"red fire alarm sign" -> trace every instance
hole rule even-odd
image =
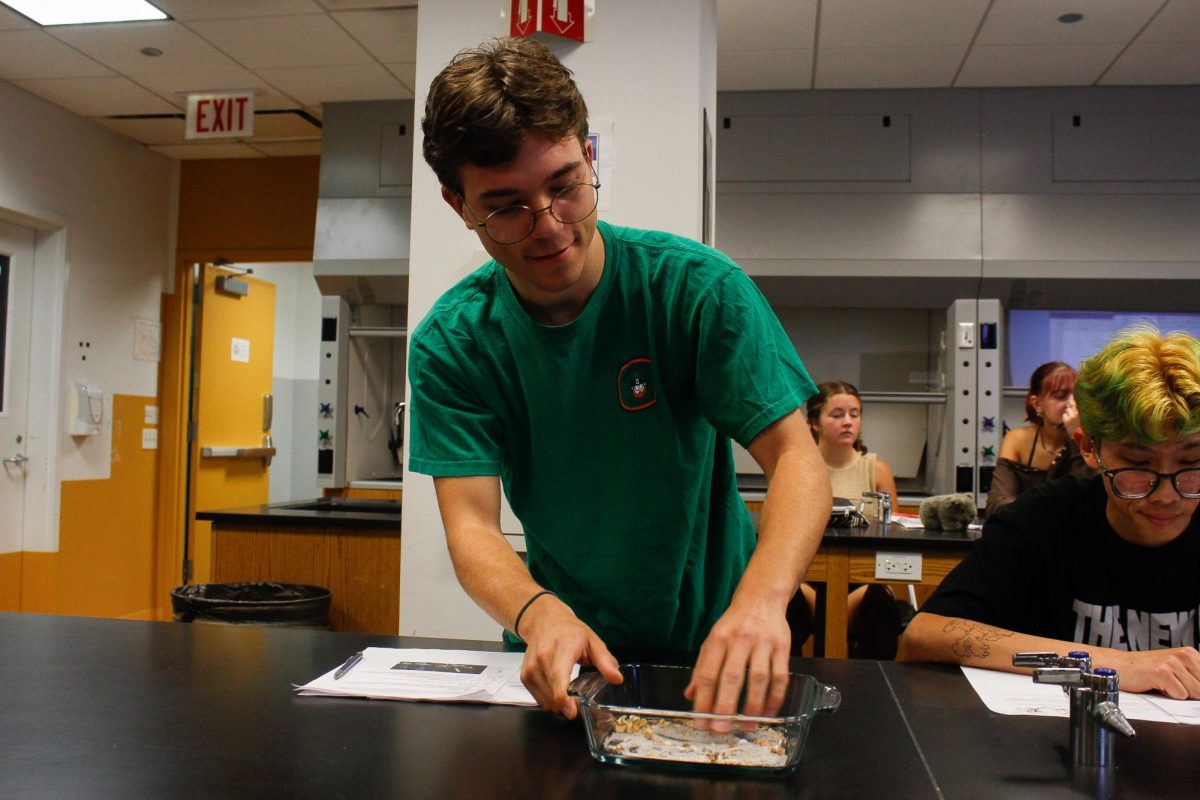
[[[592,41],[592,22],[595,12],[595,0],[510,0],[509,34],[513,36],[528,36],[537,33],[548,34],[581,42]]]

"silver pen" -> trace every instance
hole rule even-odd
[[[360,651],[355,653],[351,656],[338,668],[334,674],[333,679],[336,680],[340,679],[362,660],[363,652]]]

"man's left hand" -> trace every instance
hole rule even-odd
[[[693,702],[694,710],[702,713],[733,714],[739,711],[737,704],[745,684],[745,701],[741,713],[750,716],[775,716],[782,706],[788,685],[791,635],[783,608],[775,608],[773,604],[736,600],[715,624],[701,648],[685,697]],[[729,723],[713,723],[714,730],[728,730]]]

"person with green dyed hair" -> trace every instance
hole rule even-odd
[[[1200,397],[1200,341],[1184,332],[1163,335],[1149,325],[1122,330],[1100,352],[1083,362],[1074,390],[1081,425],[1074,435],[1086,462],[1100,473],[1091,479],[1067,477],[1026,493],[988,519],[976,548],[945,580],[908,626],[899,650],[901,660],[939,661],[1012,671],[1012,653],[1024,651],[1088,651],[1094,666],[1117,668],[1123,691],[1157,691],[1175,699],[1200,699],[1200,653],[1197,649],[1200,600]]]
[[[1076,399],[1081,426],[1094,438],[1103,441],[1121,441],[1131,437],[1141,444],[1158,444],[1200,433],[1200,380],[1195,367],[1200,358],[1200,342],[1186,333],[1176,332],[1161,337],[1153,327],[1141,326],[1124,330],[1100,352],[1085,362],[1077,380]]]

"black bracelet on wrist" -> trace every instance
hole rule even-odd
[[[548,590],[542,590],[531,596],[522,607],[516,617],[513,627],[513,633],[519,637],[519,625],[523,616],[530,606],[539,598],[544,595],[558,596],[553,592]]]

